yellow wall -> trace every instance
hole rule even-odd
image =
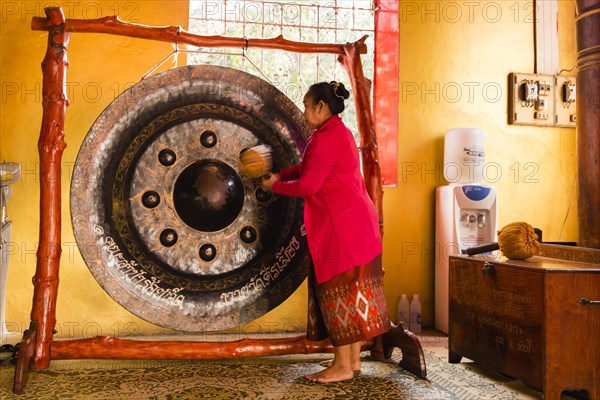
[[[435,241],[434,218],[435,187],[446,184],[443,175],[444,132],[448,129],[458,127],[478,127],[486,132],[486,163],[498,164],[500,169],[491,169],[486,174],[498,191],[498,227],[516,221],[526,221],[542,230],[546,241],[577,241],[577,220],[575,180],[576,166],[575,129],[545,128],[507,125],[507,77],[510,72],[534,73],[534,49],[532,15],[533,1],[447,2],[430,1],[424,2],[401,1],[400,32],[400,89],[398,151],[398,188],[384,190],[384,194],[386,289],[388,303],[395,311],[399,293],[420,293],[424,325],[433,326]],[[561,70],[573,68],[576,59],[574,15],[574,2],[559,0],[559,62]]]
[[[574,129],[510,127],[506,123],[507,81],[508,72],[533,72],[533,26],[527,19],[531,11],[530,2],[455,2],[463,13],[460,19],[440,2],[427,2],[427,11],[421,2],[402,2],[401,7],[405,12],[401,18],[400,82],[401,86],[398,167],[399,185],[384,191],[386,294],[392,316],[396,311],[396,301],[401,293],[419,293],[422,299],[424,325],[433,325],[434,217],[434,189],[444,183],[440,165],[443,161],[443,134],[449,127],[476,126],[487,132],[487,160],[501,165],[502,176],[494,182],[499,194],[499,225],[523,219],[543,229],[546,240],[576,240],[576,193],[572,190],[576,168]],[[72,232],[68,200],[70,176],[79,146],[93,121],[123,88],[138,80],[172,51],[170,44],[104,35],[74,33],[69,44],[68,90],[71,103],[67,110],[65,137],[67,144],[62,166],[63,225],[62,230],[63,246],[57,314],[58,337],[167,332],[137,318],[116,304],[97,284],[79,255]],[[32,16],[43,16],[43,7],[52,2],[20,1],[1,3],[1,118],[0,159],[22,163],[23,179],[15,185],[8,209],[14,225],[9,274],[7,321],[9,330],[23,331],[29,323],[38,234],[39,185],[37,143],[41,119],[41,61],[46,51],[47,33],[29,30]],[[171,25],[187,26],[187,1],[110,1],[65,1],[66,18],[90,18],[118,14],[125,20],[154,26]],[[238,329],[241,334],[247,331],[303,330],[306,319],[306,289],[304,285],[282,305],[253,323]],[[575,63],[573,2],[560,0],[560,68],[571,68]],[[450,90],[462,88],[460,96]],[[175,66],[170,60],[163,68]]]

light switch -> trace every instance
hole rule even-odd
[[[519,73],[510,73],[508,81],[509,96],[508,105],[508,124],[518,125],[575,127],[577,118],[576,113],[576,78],[572,76],[559,76]]]
[[[555,91],[552,83],[554,80],[553,76],[549,75],[511,73],[509,76],[509,95],[508,120],[509,124],[524,125],[552,126],[554,123],[554,95]]]
[[[572,76],[556,76],[556,87],[555,116],[555,122],[556,126],[565,127],[576,127],[576,107],[577,109],[576,100],[576,77]]]

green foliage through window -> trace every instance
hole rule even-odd
[[[373,0],[333,0],[329,1],[297,0],[264,1],[254,0],[190,0],[190,12],[189,31],[195,34],[253,38],[274,38],[280,35],[289,40],[319,43],[342,43],[353,42],[365,35],[370,35],[366,42],[368,54],[362,55],[364,73],[367,78],[373,78],[374,20]],[[315,82],[337,80],[342,82],[350,89],[348,76],[334,54],[303,54],[279,50],[247,49],[199,49],[188,54],[188,64],[209,64],[226,66],[242,70],[259,76],[275,85],[302,109],[302,99],[309,86]],[[356,119],[353,101],[348,101],[344,118],[356,133]]]

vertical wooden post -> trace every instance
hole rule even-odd
[[[50,360],[49,350],[56,321],[56,305],[58,286],[58,274],[61,251],[61,160],[64,147],[64,126],[66,110],[68,103],[66,92],[67,48],[70,34],[65,31],[65,19],[62,8],[46,8],[46,14],[50,23],[47,52],[42,63],[43,79],[43,115],[38,147],[40,162],[40,228],[36,272],[33,280],[34,290],[31,320],[39,323],[35,339],[34,369],[43,369],[48,368]]]
[[[577,65],[577,134],[578,170],[578,199],[579,245],[585,247],[600,248],[600,0],[577,0],[576,27],[578,56]]]
[[[351,84],[354,94],[357,122],[360,135],[360,146],[362,158],[362,162],[363,174],[368,192],[374,204],[378,214],[381,233],[383,234],[383,215],[382,202],[383,192],[381,182],[381,172],[379,163],[377,142],[370,102],[370,82],[365,78],[362,66],[359,49],[366,39],[366,36],[357,42],[348,44],[344,46],[345,55],[340,55],[338,59],[344,66],[350,78]]]
[[[364,36],[361,40],[344,46],[344,54],[339,56],[338,60],[343,64],[350,78],[354,95],[358,127],[359,131],[363,173],[367,190],[377,210],[381,233],[383,237],[383,191],[381,181],[381,172],[378,154],[378,148],[373,116],[370,103],[370,82],[366,78],[363,72],[359,49],[366,38]],[[393,348],[398,347],[402,352],[402,359],[399,366],[422,378],[426,377],[426,363],[423,351],[417,336],[407,330],[400,323],[388,332],[375,338],[371,351],[371,356],[375,359],[391,359]]]

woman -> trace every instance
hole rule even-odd
[[[304,98],[304,116],[309,127],[315,130],[309,139],[300,163],[262,181],[263,189],[281,195],[303,197],[305,201],[304,218],[309,249],[312,257],[314,269],[309,272],[309,326],[307,335],[310,340],[321,340],[328,336],[334,347],[334,360],[322,364],[328,368],[305,377],[314,382],[334,382],[352,379],[360,367],[360,349],[363,341],[386,332],[390,327],[383,290],[383,270],[381,266],[382,246],[376,210],[368,195],[360,170],[358,150],[352,133],[339,116],[344,109],[344,100],[349,97],[349,93],[341,82],[319,82],[310,87]],[[320,323],[314,324],[315,317]]]

